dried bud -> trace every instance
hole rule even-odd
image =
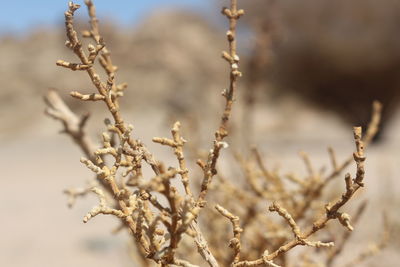
[[[228,41],[232,42],[234,39],[234,35],[232,31],[228,30],[226,34],[226,35],[228,39]]]

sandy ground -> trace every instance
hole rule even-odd
[[[66,207],[66,197],[61,193],[65,188],[84,185],[91,173],[78,162],[81,154],[66,136],[57,135],[58,123],[47,118],[42,118],[28,131],[19,134],[12,138],[3,139],[0,146],[1,177],[0,198],[1,221],[0,234],[0,266],[18,267],[35,266],[98,266],[134,266],[127,253],[127,240],[124,234],[114,236],[109,232],[118,224],[110,218],[105,216],[94,219],[87,224],[82,223],[83,216],[97,201],[92,195],[81,201],[71,210]],[[273,107],[258,109],[256,116],[261,121],[257,136],[263,152],[272,163],[281,165],[283,170],[295,169],[304,172],[304,167],[296,154],[301,149],[308,152],[317,167],[329,162],[326,147],[332,144],[337,150],[339,158],[346,158],[352,151],[351,129],[325,114],[304,111],[296,114],[296,123],[282,130],[280,122],[284,113],[272,112]],[[400,202],[399,197],[398,170],[400,163],[398,152],[400,148],[400,115],[388,131],[386,141],[368,150],[367,175],[367,189],[361,198],[370,198],[370,206],[359,233],[354,236],[355,251],[366,244],[369,240],[379,239],[379,230],[381,226],[380,213],[373,210],[385,208],[391,210],[390,217],[399,224],[399,214],[397,210]],[[142,138],[144,142],[149,143],[150,137],[168,133],[158,114],[150,114],[136,118],[136,134]],[[385,258],[386,266],[396,266],[400,258],[397,247],[388,248],[384,253],[370,262],[373,267]],[[169,157],[165,150],[157,150],[159,157]]]

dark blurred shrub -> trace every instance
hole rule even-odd
[[[254,58],[265,52],[272,55],[272,60],[259,64],[255,71],[259,79],[273,81],[274,88],[269,88],[277,95],[296,94],[306,101],[321,108],[334,111],[351,124],[367,124],[371,102],[376,99],[384,103],[383,121],[388,121],[393,114],[399,102],[400,94],[399,82],[400,78],[400,2],[387,0],[376,1],[368,0],[340,0],[336,1],[320,0],[305,0],[301,1],[287,0],[274,1],[264,0],[254,0],[246,3],[251,25],[257,28],[256,39],[269,38],[271,42],[263,42],[254,49]]]

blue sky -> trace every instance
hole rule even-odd
[[[38,26],[53,26],[58,24],[63,21],[63,14],[67,6],[68,0],[0,0],[2,8],[0,19],[0,33],[15,32],[22,33]],[[135,23],[155,9],[168,7],[173,8],[180,7],[203,11],[212,4],[207,0],[113,0],[94,0],[99,17],[107,17],[115,19],[119,24],[128,25]],[[84,0],[77,0],[76,3],[83,5]],[[81,8],[79,14],[86,16]]]

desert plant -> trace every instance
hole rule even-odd
[[[272,0],[255,0],[243,2],[245,9],[255,15],[246,18],[254,32],[256,42],[249,63],[252,70],[250,82],[254,84],[254,80],[261,80],[258,88],[276,97],[290,94],[301,98],[309,105],[338,114],[342,120],[350,124],[367,125],[370,116],[368,107],[373,100],[378,99],[385,107],[382,113],[382,120],[379,135],[383,132],[398,108],[400,96],[398,88],[399,67],[397,25],[398,11],[394,2],[385,0],[380,1],[346,0],[333,1],[319,0],[306,0],[301,2],[289,0],[278,1]],[[267,61],[261,55],[269,55]]]
[[[330,266],[343,248],[353,228],[349,214],[341,210],[364,185],[364,150],[378,130],[381,106],[375,102],[373,117],[364,137],[360,126],[353,129],[356,150],[351,157],[340,164],[336,158],[334,150],[329,149],[333,170],[327,174],[316,171],[307,154],[301,154],[309,173],[306,178],[301,178],[294,175],[282,175],[266,166],[258,149],[254,148],[249,158],[237,153],[236,161],[229,164],[238,164],[243,171],[245,180],[224,178],[224,169],[217,171],[221,150],[227,147],[228,125],[237,87],[237,81],[241,76],[236,44],[236,23],[245,12],[237,7],[237,0],[232,0],[229,8],[223,8],[222,13],[229,20],[229,29],[226,34],[229,46],[228,51],[222,52],[222,58],[229,64],[229,87],[222,92],[225,102],[220,122],[210,149],[204,157],[196,162],[201,171],[189,170],[184,151],[186,141],[181,134],[180,122],[175,122],[171,130],[171,138],[153,137],[154,142],[171,148],[177,160],[176,166],[167,166],[155,157],[140,140],[133,137],[133,126],[125,121],[120,112],[119,100],[127,86],[116,82],[117,67],[112,63],[111,56],[100,33],[98,21],[92,1],[86,0],[86,4],[90,18],[90,30],[83,31],[82,36],[91,40],[86,50],[74,28],[74,13],[80,6],[70,2],[65,17],[67,39],[66,45],[79,59],[78,64],[60,60],[56,64],[75,71],[85,71],[98,92],[90,94],[71,92],[71,96],[83,101],[103,102],[113,119],[105,119],[106,130],[102,135],[100,148],[90,139],[85,129],[88,116],[79,117],[71,111],[54,90],[50,90],[45,98],[47,105],[46,113],[63,123],[64,130],[82,150],[85,155],[80,161],[96,175],[88,188],[80,190],[66,189],[71,207],[77,197],[93,192],[99,197],[99,204],[86,214],[82,220],[86,223],[99,214],[113,215],[122,222],[118,230],[126,229],[137,246],[137,256],[143,266],[150,266],[152,261],[162,266],[176,265],[181,266],[195,266],[202,258],[210,266],[256,266],[260,265],[275,266],[315,266],[317,260],[301,253],[299,261],[287,256],[289,251],[298,246],[321,248],[326,252],[319,261],[326,266]],[[336,200],[325,203],[324,190],[331,181],[342,174],[353,161],[357,164],[355,176],[345,175],[345,192]],[[347,232],[341,236],[332,236],[330,222],[336,220],[345,227]],[[270,212],[276,212],[285,223],[263,215],[268,203]],[[145,177],[143,169],[145,164],[151,167],[154,177]],[[352,222],[357,221],[366,205],[361,203]],[[103,80],[96,68],[98,64],[107,74]],[[230,252],[224,248],[225,242],[229,242]],[[232,224],[232,231],[228,227],[226,219]],[[385,237],[380,246],[385,245]],[[209,207],[211,202],[215,209]]]

